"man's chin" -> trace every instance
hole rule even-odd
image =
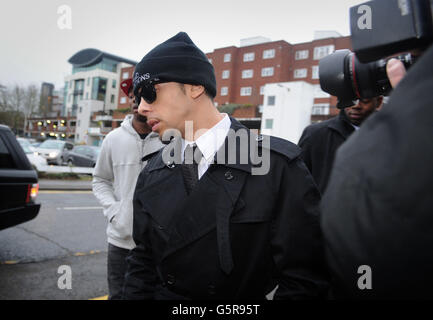
[[[142,115],[137,112],[134,112],[134,118],[138,121],[142,123],[147,123],[147,117]]]

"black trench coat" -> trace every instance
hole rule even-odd
[[[162,151],[152,158],[139,176],[134,197],[133,238],[137,245],[129,255],[124,291],[124,299],[264,299],[275,279],[279,286],[274,298],[317,298],[327,286],[318,216],[319,193],[305,165],[299,156],[300,149],[286,140],[271,138],[271,161],[269,174],[260,176],[251,174],[252,164],[212,164],[189,196],[186,192],[180,165],[166,164],[162,161]],[[233,130],[247,129],[231,118]],[[256,142],[254,147],[260,148],[260,142]]]

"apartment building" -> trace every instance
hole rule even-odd
[[[134,66],[137,62],[95,49],[85,49],[78,52],[67,61],[72,64],[72,74],[65,77],[64,103],[65,107],[64,114],[69,117],[76,117],[77,121],[74,139],[76,143],[86,143],[92,145],[98,145],[106,134],[111,130],[112,110],[117,109],[119,96],[119,90],[120,86],[119,82],[121,70],[126,67]],[[95,113],[99,113],[98,117],[91,117]]]
[[[216,49],[207,55],[215,70],[217,82],[217,94],[215,101],[217,105],[231,104],[250,105],[260,110],[263,104],[264,90],[265,85],[271,83],[298,81],[304,81],[313,85],[315,92],[315,98],[312,107],[312,121],[326,119],[338,113],[336,107],[337,99],[321,90],[319,82],[319,72],[318,67],[320,59],[339,49],[351,49],[351,42],[350,37],[343,37],[334,32],[322,32],[316,34],[315,39],[310,42],[291,44],[283,40],[275,41],[260,37],[241,40],[240,47],[233,46]]]

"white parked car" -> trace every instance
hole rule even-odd
[[[36,151],[47,160],[48,164],[52,164],[61,165],[66,161],[66,156],[68,152],[73,149],[73,144],[69,142],[60,140],[46,140],[40,144]]]
[[[23,149],[29,161],[34,168],[39,172],[45,172],[48,165],[47,160],[36,152],[32,151],[27,145],[24,145],[20,144]]]

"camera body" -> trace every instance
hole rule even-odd
[[[391,55],[416,49],[426,49],[433,41],[433,24],[432,20],[433,0],[377,0],[368,2],[350,8],[350,21],[352,40],[352,44],[355,54],[347,50],[338,50],[319,61],[319,77],[322,90],[338,97],[337,107],[344,108],[353,105],[354,100],[364,98],[370,98],[381,95],[386,95],[390,92],[391,88],[386,72],[387,59],[377,60]],[[414,58],[409,54],[397,56],[408,69],[415,62]]]

